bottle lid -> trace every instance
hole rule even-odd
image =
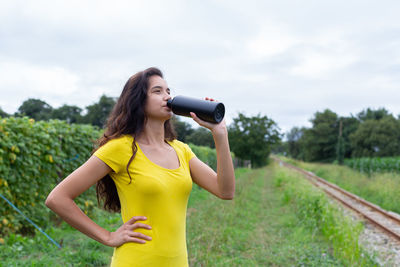
[[[172,99],[168,99],[167,101],[167,105],[170,109],[172,105]]]

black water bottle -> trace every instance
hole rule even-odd
[[[223,104],[218,102],[211,101],[198,99],[184,96],[177,96],[172,99],[168,99],[167,106],[171,109],[174,114],[183,116],[190,117],[190,112],[194,113],[201,119],[213,123],[217,123],[221,122],[224,117],[225,113],[225,108]]]

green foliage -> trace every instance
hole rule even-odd
[[[99,130],[90,125],[70,125],[65,122],[56,120],[36,122],[26,117],[20,118],[12,117],[0,120],[0,192],[38,225],[45,226],[49,221],[50,211],[44,204],[45,199],[54,186],[85,161],[90,155],[93,148],[92,141],[100,136]],[[0,233],[4,234],[11,232],[29,233],[33,232],[33,226],[28,224],[8,205],[4,203],[0,205]],[[77,202],[86,213],[90,212],[96,202],[94,198],[95,194],[91,190],[77,198]]]
[[[236,169],[235,174],[237,178],[237,190],[234,201],[226,201],[218,199],[206,191],[193,188],[189,201],[187,227],[188,253],[190,266],[316,266],[320,267],[337,266],[348,266],[339,258],[333,256],[331,242],[323,240],[319,233],[302,225],[302,221],[298,220],[294,212],[297,207],[296,203],[283,204],[280,199],[282,191],[273,187],[273,182],[276,176],[270,168],[253,170],[247,169]],[[13,234],[0,239],[0,258],[4,266],[108,266],[114,249],[103,245],[85,236],[63,222],[59,227],[50,227],[45,231],[57,241],[63,241],[63,249],[58,249],[52,244],[40,233],[30,237]],[[120,214],[108,213],[95,207],[93,218],[97,224],[111,231],[117,229],[122,223]]]
[[[48,104],[46,102],[39,99],[29,99],[25,101],[24,101],[21,106],[20,106],[16,115],[21,116],[27,116],[36,120],[47,120],[51,118],[51,115],[53,108]]]
[[[45,231],[59,243],[62,243],[62,249],[58,248],[45,237],[42,233],[35,231],[35,235],[31,236],[25,236],[18,234],[11,233],[1,241],[0,237],[0,257],[1,261],[0,266],[13,266],[17,267],[34,266],[81,266],[90,267],[107,266],[110,264],[113,248],[104,245],[84,235],[64,222],[62,222],[59,227],[49,226]],[[123,223],[120,214],[111,213],[95,208],[91,217],[95,222],[108,230],[114,230]]]
[[[283,155],[287,155],[288,147],[288,142],[285,142],[281,140],[276,143],[272,145],[271,146],[271,153],[276,154]]]
[[[194,128],[191,134],[187,136],[187,142],[192,143],[199,146],[206,146],[211,148],[215,148],[215,143],[212,134],[209,130],[202,127],[199,127],[195,129]]]
[[[375,110],[368,108],[365,110],[364,110],[357,114],[357,118],[361,121],[364,122],[368,120],[378,120],[383,119],[383,118],[388,116],[391,117],[392,115],[384,108],[380,108],[376,110]]]
[[[172,123],[175,130],[177,134],[177,139],[185,143],[188,143],[187,138],[193,131],[193,130],[190,124],[185,122],[181,121],[178,116],[173,116],[171,120]]]
[[[203,146],[199,146],[192,144],[189,143],[189,146],[191,149],[196,155],[200,160],[209,165],[212,169],[216,170],[217,168],[217,157],[216,150],[208,147]]]
[[[278,143],[281,137],[277,124],[271,119],[266,116],[256,115],[258,116],[248,117],[239,112],[238,117],[234,118],[232,123],[229,128],[229,140],[231,149],[235,154],[235,156],[243,160],[251,160],[252,167],[260,167],[266,165],[271,149],[271,145]]]
[[[375,264],[371,258],[359,246],[358,239],[363,227],[361,223],[355,224],[339,210],[329,202],[325,194],[316,189],[299,175],[287,170],[281,169],[276,175],[276,180],[275,184],[283,188],[282,201],[296,206],[296,214],[300,224],[320,233],[325,237],[325,239],[331,242],[334,250],[334,256],[341,258],[347,263],[347,266],[374,266]]]
[[[360,124],[359,120],[358,120],[354,117],[350,116],[352,117],[340,117],[339,119],[342,123],[342,140],[338,140],[338,145],[343,146],[339,148],[344,150],[340,153],[343,153],[343,158],[347,158],[351,157],[352,151],[351,143],[350,138],[351,134],[355,132],[359,126]],[[340,145],[339,143],[340,141],[341,143]]]
[[[87,113],[83,118],[83,122],[85,123],[89,123],[98,127],[103,128],[106,122],[107,118],[112,110],[116,102],[115,98],[111,97],[107,97],[106,95],[102,95],[100,98],[98,103],[95,103],[86,107]]]
[[[306,161],[331,162],[335,160],[341,163],[344,158],[356,157],[389,156],[399,155],[400,151],[400,120],[396,120],[387,110],[383,109],[374,110],[368,109],[361,112],[355,117],[338,117],[337,114],[327,109],[322,112],[317,112],[311,120],[312,124],[312,128],[302,128],[294,127],[287,133],[288,143],[288,153],[292,158],[299,159]],[[342,126],[340,131],[340,123]]]
[[[342,132],[343,126],[343,122],[344,121],[340,120],[339,127],[339,133],[337,146],[336,151],[336,160],[337,160],[339,164],[343,164],[344,159],[345,147],[344,140]]]
[[[342,135],[341,137],[340,135],[338,139],[336,159],[339,164],[343,164],[344,162],[344,143]]]
[[[359,196],[387,210],[400,213],[400,186],[400,174],[396,173],[381,173],[375,172],[368,174],[359,172],[359,170],[353,170],[346,166],[342,166],[331,164],[311,163],[307,163],[283,157],[279,157],[283,160],[306,170],[310,171],[350,192]]]
[[[59,108],[55,109],[53,109],[51,118],[55,119],[64,120],[68,123],[79,123],[83,120],[81,115],[82,109],[76,106],[74,106],[64,105]]]
[[[379,120],[370,119],[363,122],[358,128],[350,137],[353,151],[352,153],[352,157],[387,157],[399,155],[400,151],[400,121],[395,119],[393,116],[386,116]]]
[[[336,149],[338,138],[338,118],[337,114],[327,109],[323,112],[317,112],[314,117],[311,121],[313,125],[311,129],[306,129],[301,139],[302,143],[302,148],[305,149],[304,154],[304,159],[307,161],[321,161],[332,162],[336,157]]]
[[[0,118],[3,117],[7,117],[10,115],[5,112],[5,110],[4,112],[0,106]]]
[[[293,127],[286,135],[287,139],[288,149],[288,154],[292,157],[298,159],[302,159],[303,157],[303,149],[300,142],[299,142],[303,135],[305,130],[305,128]]]
[[[380,157],[369,158],[363,157],[365,158],[353,158],[344,160],[345,165],[349,166],[349,167],[359,171],[363,173],[371,174],[375,172],[395,172],[400,173],[400,157],[384,157],[380,158]]]
[[[82,109],[76,106],[64,105],[55,109],[45,102],[39,99],[29,99],[23,102],[23,103],[19,108],[15,115],[20,117],[27,116],[37,121],[42,120],[58,119],[67,121],[69,123],[76,123],[91,124],[102,128],[106,122],[107,118],[116,102],[115,98],[102,95],[97,103],[95,103],[86,107],[86,115],[82,116]],[[9,116],[0,109],[0,116],[3,117]]]

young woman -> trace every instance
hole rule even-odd
[[[229,147],[227,130],[224,119],[219,125],[200,120],[193,112],[191,116],[198,124],[211,130],[215,143],[217,154],[217,173],[196,157],[187,145],[177,140],[172,129],[170,120],[173,114],[167,106],[167,100],[171,98],[169,89],[160,70],[152,67],[132,76],[127,82],[115,106],[108,119],[104,135],[100,138],[98,150],[81,166],[68,176],[52,190],[46,201],[46,205],[72,226],[88,236],[108,246],[115,247],[111,266],[172,266],[176,267],[188,266],[185,229],[187,203],[193,182],[222,199],[233,199],[235,190],[235,176]],[[113,211],[120,211],[124,224],[114,232],[110,232],[98,225],[83,213],[73,200],[97,182],[97,197],[104,200],[104,208]],[[210,102],[215,100],[207,98]]]

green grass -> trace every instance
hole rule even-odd
[[[348,266],[349,262],[355,262],[370,266],[359,259],[348,260],[334,250],[341,250],[333,246],[328,238],[308,225],[306,220],[300,220],[298,212],[299,208],[295,202],[286,200],[285,194],[282,188],[277,188],[278,185],[283,186],[287,181],[282,179],[281,175],[272,167],[247,172],[237,178],[237,192],[233,201],[221,201],[201,190],[195,192],[194,199],[202,198],[202,201],[194,201],[195,205],[191,205],[189,209],[190,213],[188,220],[188,240],[189,260],[191,266]],[[346,240],[340,244],[345,244]]]
[[[271,165],[270,167],[256,170],[242,169],[236,169],[237,185],[235,199],[231,201],[220,200],[199,187],[194,186],[189,202],[187,226],[187,240],[190,266],[348,266],[348,259],[341,254],[336,252],[336,248],[326,237],[321,230],[313,228],[299,214],[299,207],[287,191],[288,180],[290,176],[284,176]],[[63,222],[60,227],[46,230],[50,235],[58,241],[63,240],[63,249],[58,249],[41,234],[37,232],[34,237],[23,237],[19,235],[12,235],[4,239],[6,244],[0,245],[0,266],[109,266],[113,248],[101,245],[68,226]],[[117,228],[121,223],[119,215],[106,213],[97,209],[95,222],[111,230]]]
[[[337,206],[332,204],[324,193],[313,186],[299,173],[281,166],[276,173],[276,178],[275,182],[276,186],[282,190],[282,200],[286,203],[290,203],[297,217],[297,221],[302,225],[317,232],[327,241],[331,242],[333,250],[333,255],[339,258],[349,266],[375,266],[377,265],[372,258],[359,245],[358,238],[364,226],[360,223],[356,223],[342,213]]]
[[[369,174],[361,173],[346,166],[343,166],[331,164],[307,163],[282,157],[281,159],[312,172],[321,177],[377,205],[378,205],[384,209],[400,213],[400,174],[396,173],[373,173]]]
[[[11,266],[54,266],[109,266],[110,260],[113,250],[113,248],[105,246],[87,237],[63,222],[60,227],[48,228],[45,232],[58,242],[62,244],[62,249],[59,249],[37,230],[34,236],[24,236],[12,234],[5,238],[5,243],[0,246],[0,266],[8,267]],[[111,214],[99,209],[95,209],[96,222],[110,230],[116,229],[121,223],[120,216],[116,214]]]

